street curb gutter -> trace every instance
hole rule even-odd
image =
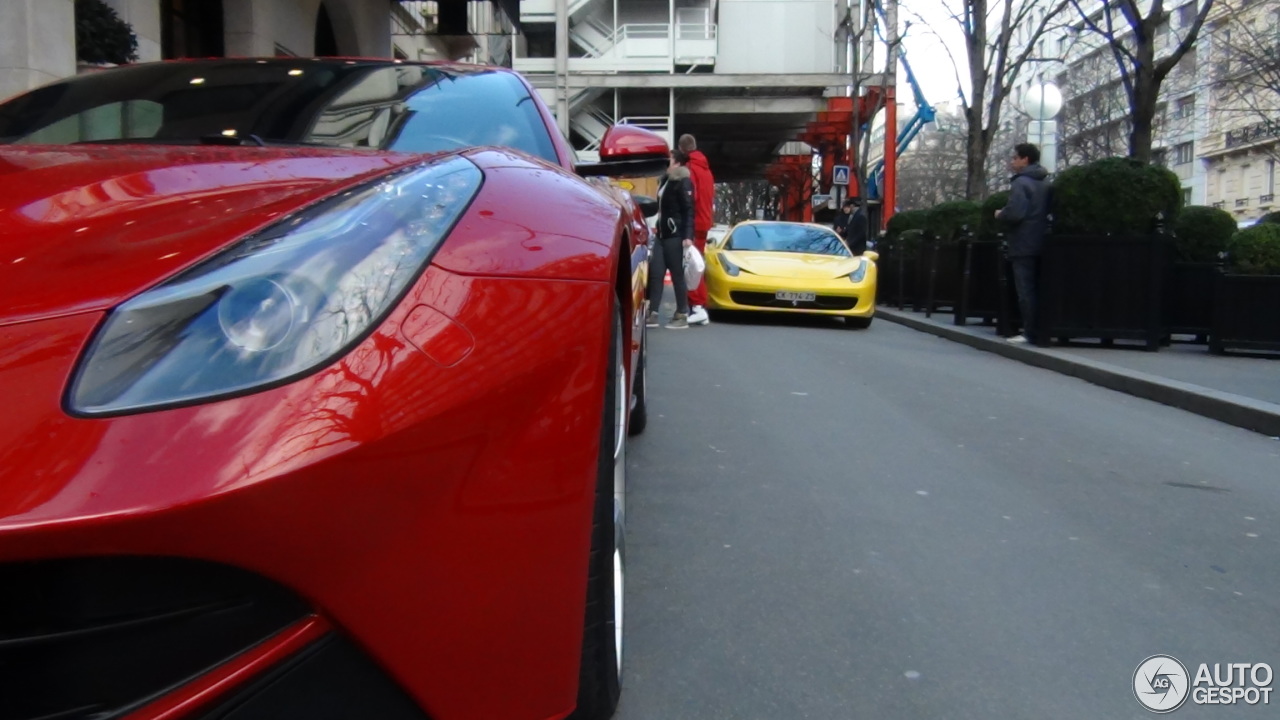
[[[940,325],[878,306],[875,314],[882,319],[1031,365],[1081,379],[1103,387],[1171,406],[1238,427],[1275,437],[1280,436],[1280,405],[1077,357],[1069,358],[1031,346],[1011,344],[1001,339],[976,336],[957,328]]]

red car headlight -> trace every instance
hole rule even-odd
[[[480,170],[466,159],[454,158],[396,173],[324,201],[238,243],[227,250],[113,310],[79,363],[68,393],[69,411],[83,415],[113,415],[158,409],[235,395],[290,381],[327,365],[366,337],[403,297],[476,194],[483,180]]]

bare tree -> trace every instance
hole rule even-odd
[[[756,217],[756,211],[776,203],[776,193],[767,181],[749,181],[751,182],[717,183],[715,208],[716,214],[716,222],[729,225]]]
[[[862,211],[860,221],[868,224],[867,193],[872,173],[871,163],[874,119],[884,110],[888,84],[896,69],[901,40],[897,25],[897,3],[884,4],[879,0],[868,0],[849,5],[840,28],[847,33],[851,47],[852,69],[851,94],[854,99],[853,120],[849,142],[853,155],[850,171],[860,190],[857,205]],[[874,42],[877,36],[888,38],[878,86],[863,85],[863,76],[875,68]],[[864,116],[869,119],[865,130],[857,120]],[[896,133],[898,129],[885,126],[885,132]],[[867,237],[874,235],[867,226]]]
[[[1081,165],[1105,158],[1126,155],[1131,125],[1128,99],[1120,80],[1114,77],[1114,65],[1109,56],[1101,49],[1097,49],[1072,64],[1070,71],[1060,73],[1055,82],[1067,100],[1059,122],[1059,162],[1062,167]]]
[[[1213,49],[1213,67],[1215,125],[1226,131],[1227,146],[1259,143],[1258,151],[1280,161],[1280,7],[1254,3],[1243,0],[1218,0],[1228,9],[1221,19],[1208,28]]]
[[[899,206],[904,210],[926,209],[939,203],[954,200],[964,196],[966,175],[966,150],[967,134],[963,115],[939,112],[932,127],[926,128],[916,139],[911,149],[903,154],[899,160],[897,172],[898,191],[897,196]]]
[[[957,87],[967,124],[966,169],[965,198],[980,201],[988,193],[990,172],[988,157],[994,141],[1003,128],[1002,117],[1005,102],[1027,63],[1036,60],[1040,42],[1046,31],[1058,24],[1070,0],[942,0],[942,4],[964,36],[965,56],[963,66],[943,42],[956,74]],[[968,92],[961,77],[968,75]],[[927,21],[915,14],[927,26]]]
[[[1174,28],[1163,0],[1151,0],[1145,15],[1139,5],[1139,0],[1103,0],[1096,10],[1088,11],[1081,0],[1070,0],[1085,28],[1096,36],[1112,56],[1128,100],[1131,119],[1129,131],[1129,155],[1146,163],[1152,160],[1154,129],[1160,98],[1161,85],[1193,46],[1207,15],[1214,6],[1215,0],[1199,0],[1178,10],[1178,27]]]

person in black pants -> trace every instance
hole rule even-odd
[[[670,269],[678,308],[667,327],[673,329],[688,329],[688,291],[683,268],[684,248],[693,245],[694,223],[693,185],[687,164],[689,157],[677,148],[673,152],[667,173],[659,190],[659,212],[656,238],[650,262],[648,291],[651,309],[647,322],[648,327],[659,326],[658,313],[664,291],[664,278],[666,271]]]
[[[1039,273],[1039,263],[1045,237],[1049,231],[1050,185],[1047,181],[1048,171],[1039,164],[1040,150],[1034,145],[1024,143],[1016,146],[1009,166],[1013,174],[1008,205],[995,213],[996,218],[1009,223],[1008,252],[1023,325],[1023,334],[1008,339],[1010,343],[1043,343],[1037,323],[1037,281]]]

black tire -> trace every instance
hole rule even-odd
[[[853,329],[868,329],[872,323],[873,317],[845,317],[845,325]]]
[[[647,327],[642,332],[641,350],[639,354],[635,371],[634,392],[635,404],[630,413],[628,429],[628,435],[635,436],[643,433],[647,425]]]
[[[618,374],[615,369],[621,361],[621,316],[615,306],[600,439],[600,447],[592,527],[583,640],[577,705],[569,720],[606,720],[614,715],[621,693],[621,670],[615,633],[616,626],[614,564],[615,551],[621,556],[624,549],[622,512],[615,512],[615,451],[617,445],[618,389]],[[625,449],[625,436],[621,444]]]

